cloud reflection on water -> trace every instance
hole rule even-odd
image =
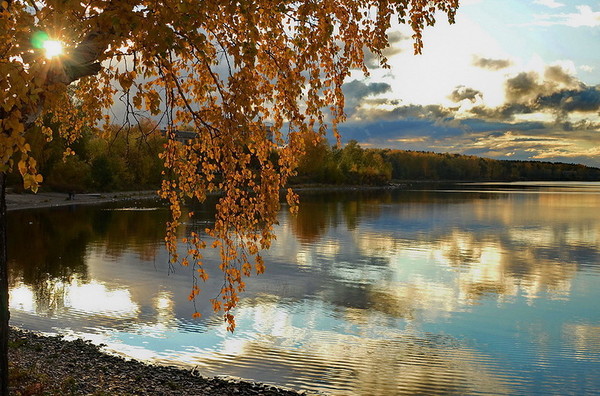
[[[307,196],[296,219],[282,212],[277,240],[267,255],[267,274],[251,279],[238,311],[238,329],[234,335],[227,334],[218,317],[208,314],[199,321],[191,320],[192,307],[186,297],[191,278],[188,270],[179,268],[167,277],[167,257],[162,247],[163,211],[113,212],[108,222],[89,208],[69,218],[63,211],[14,216],[13,230],[32,220],[42,236],[48,223],[59,236],[34,238],[41,249],[31,262],[26,255],[15,255],[11,262],[11,304],[15,320],[95,339],[134,357],[202,366],[205,373],[234,375],[308,389],[321,389],[360,394],[384,394],[397,391],[469,393],[473,392],[508,393],[533,389],[530,381],[520,377],[490,345],[509,342],[508,350],[520,354],[518,340],[486,335],[492,310],[526,310],[522,302],[539,309],[550,301],[569,302],[577,293],[581,270],[599,271],[600,195],[525,194],[501,192],[449,192],[423,191]],[[537,338],[539,345],[565,341],[563,349],[588,362],[598,349],[598,327],[593,315],[587,324],[565,320],[558,334],[544,330],[547,323],[539,321],[528,327],[517,323],[527,340]],[[202,286],[205,297],[215,295],[219,285],[218,278]],[[535,359],[547,353],[547,346],[540,346],[523,359]],[[200,299],[200,312],[210,313],[209,304]],[[202,211],[196,222],[204,223],[211,213]],[[207,251],[206,262],[216,262],[217,256]],[[68,217],[66,231],[60,227],[62,217]],[[83,213],[93,216],[91,224]]]

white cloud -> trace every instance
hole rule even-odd
[[[392,90],[383,96],[401,101],[405,104],[427,105],[432,104],[456,105],[446,97],[460,85],[482,91],[487,106],[496,106],[502,104],[502,76],[506,69],[495,72],[472,65],[474,57],[490,59],[509,59],[496,40],[476,21],[462,15],[460,23],[449,25],[441,19],[435,27],[427,29],[424,33],[425,48],[422,55],[414,56],[412,49],[412,40],[403,40],[399,44],[403,49],[388,59],[392,69],[393,77],[383,74],[391,72],[387,70],[372,71],[372,81],[384,81],[390,84]],[[407,37],[406,26],[397,27]]]
[[[554,0],[535,0],[534,3],[537,4],[545,6],[551,8],[556,8],[564,6],[564,4],[562,3],[557,2]]]
[[[600,26],[600,12],[593,11],[591,7],[586,5],[581,5],[576,7],[578,12],[574,13],[544,14],[539,14],[534,16],[536,20],[533,24],[543,26],[561,25],[573,27],[595,27]]]
[[[569,158],[588,157],[592,158],[597,157],[600,153],[600,147],[595,147],[587,149],[566,149],[561,146],[561,148],[551,149],[550,148],[543,150],[532,150],[538,153],[530,157],[533,159],[538,159],[542,160],[558,158]],[[572,143],[571,146],[575,146]]]
[[[590,73],[594,71],[596,69],[592,66],[588,65],[581,65],[580,64],[579,69],[585,72],[589,72]]]

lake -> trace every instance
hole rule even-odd
[[[212,314],[208,300],[216,295],[221,283],[216,270],[211,271],[196,307],[204,316],[193,320],[194,305],[187,298],[193,280],[189,268],[176,267],[170,270],[163,240],[168,211],[156,202],[100,206],[86,206],[8,212],[11,325],[39,332],[84,338],[106,345],[108,351],[151,362],[197,368],[203,376],[227,375],[295,388],[341,395],[448,394],[587,394],[600,393],[600,183],[541,183],[460,184],[421,189],[303,194],[299,214],[294,218],[283,209],[276,228],[277,240],[265,257],[267,273],[250,278],[237,311],[237,331],[229,334],[220,317]],[[205,229],[213,217],[211,204],[195,208],[195,217],[181,229],[181,237],[195,228]],[[218,256],[208,251],[206,262],[216,263]]]

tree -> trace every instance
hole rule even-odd
[[[235,327],[231,313],[245,284],[241,277],[265,270],[259,251],[268,248],[273,238],[272,229],[279,206],[279,191],[293,173],[302,152],[302,136],[314,130],[324,135],[329,123],[336,134],[336,124],[344,120],[342,84],[354,67],[367,72],[363,59],[365,50],[371,51],[385,63],[381,51],[388,45],[386,33],[393,16],[413,28],[415,53],[421,52],[423,27],[434,24],[436,11],[445,12],[452,23],[459,0],[319,0],[297,1],[248,0],[228,1],[169,0],[106,0],[56,1],[11,0],[0,2],[0,181],[4,187],[6,174],[15,164],[23,177],[24,186],[35,191],[43,179],[38,173],[24,132],[32,128],[49,137],[52,133],[42,121],[48,117],[59,126],[59,133],[71,144],[85,127],[109,123],[107,110],[116,97],[124,100],[131,120],[142,110],[168,124],[169,139],[162,156],[166,170],[160,194],[170,202],[172,217],[166,228],[166,243],[173,262],[194,266],[198,279],[205,279],[201,251],[209,239],[221,252],[221,266],[224,276],[220,298],[212,300],[215,310],[222,310],[231,330]],[[188,250],[181,255],[177,248],[176,229],[180,223],[182,199],[190,196],[202,202],[208,193],[221,192],[215,226],[203,235],[196,233],[187,240]],[[187,146],[176,141],[175,131],[179,125],[193,125],[196,136]],[[2,313],[7,314],[6,255],[3,242],[1,260]],[[265,123],[270,122],[275,133],[273,142],[265,134]],[[283,146],[275,164],[270,153],[277,144]],[[2,339],[6,342],[7,316],[2,317]],[[193,300],[200,291],[196,281],[189,297]],[[286,199],[294,205],[298,198],[289,190]],[[259,164],[259,171],[250,171],[249,163]],[[0,364],[2,377],[6,372],[6,362]],[[63,42],[64,54],[60,55],[59,42]]]
[[[327,138],[315,133],[304,136],[304,153],[300,161],[296,170],[296,175],[289,181],[292,183],[327,183],[332,184],[336,182],[338,170],[334,160],[332,151]]]

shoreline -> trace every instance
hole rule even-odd
[[[46,192],[40,192],[36,193],[26,192],[21,193],[7,192],[6,197],[6,201],[7,211],[24,210],[30,209],[60,207],[79,205],[89,205],[143,199],[159,199],[157,192],[153,190],[145,190],[143,191],[134,191],[120,192],[75,194],[74,198],[70,200],[68,193]]]
[[[80,205],[89,205],[138,200],[160,199],[156,190],[105,192],[75,194],[74,199],[69,200],[69,193],[45,192],[32,193],[28,191],[18,193],[7,190],[6,197],[7,211],[47,208]],[[340,192],[360,192],[423,189],[424,186],[431,185],[437,186],[451,184],[455,185],[472,184],[503,183],[507,184],[525,182],[549,183],[566,182],[582,182],[586,183],[591,181],[550,180],[505,181],[500,180],[397,180],[384,185],[339,185],[317,184],[302,184],[289,186],[295,192],[299,194],[306,194]],[[280,191],[285,195],[286,189]]]
[[[152,190],[145,190],[142,191],[108,192],[75,194],[74,199],[69,199],[69,194],[65,193],[51,192],[40,192],[36,193],[26,192],[21,193],[7,192],[6,197],[6,201],[7,211],[60,207],[82,205],[89,205],[139,200],[160,199],[156,191]],[[402,189],[406,189],[406,184],[389,184],[391,185],[373,186],[362,186],[312,185],[292,186],[291,188],[296,192],[300,194],[306,193],[331,192],[347,192],[370,191]],[[281,191],[285,194],[285,189]]]
[[[40,394],[51,395],[164,395],[249,396],[256,395],[273,396],[324,395],[320,393],[301,391],[239,379],[212,377],[202,377],[196,369],[186,370],[172,366],[148,364],[134,359],[127,359],[104,352],[101,347],[81,339],[68,341],[59,336],[47,336],[11,326],[9,330],[9,394],[22,395]]]

